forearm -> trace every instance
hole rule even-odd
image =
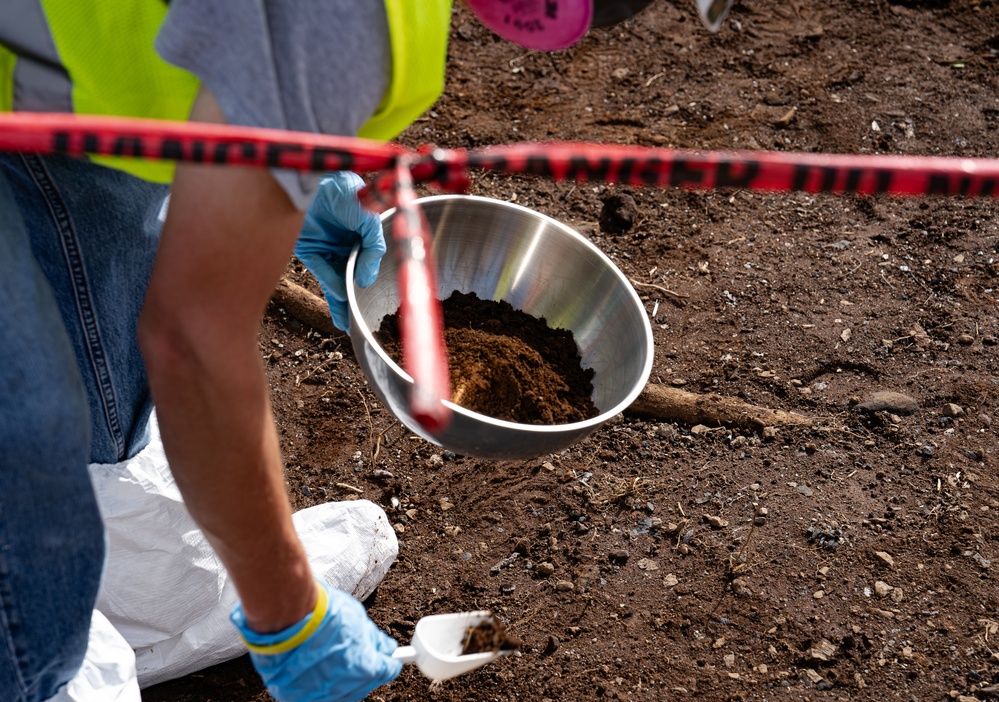
[[[250,625],[262,632],[282,629],[309,613],[317,596],[305,555],[293,527],[283,479],[283,470],[257,338],[260,320],[268,300],[290,256],[303,218],[266,170],[184,165],[178,167],[161,243],[140,322],[140,340],[170,466],[190,512],[222,560],[238,590]],[[218,121],[221,114],[209,94],[199,98],[193,118]]]

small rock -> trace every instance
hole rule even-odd
[[[310,488],[304,485],[300,487],[300,491],[303,495],[307,496],[311,496],[312,492]]]
[[[444,532],[446,536],[452,537],[456,536],[461,533],[461,526],[449,525],[444,527]]]
[[[857,410],[868,413],[883,411],[899,415],[912,415],[920,409],[918,402],[912,397],[897,392],[881,391],[873,394],[856,406]]]
[[[520,558],[520,553],[514,552],[490,568],[490,573],[494,575],[498,573],[503,569],[510,566]]]
[[[817,590],[817,591],[813,593],[813,599],[821,599],[825,596],[825,592],[822,590]]]
[[[882,551],[878,551],[873,554],[883,564],[891,568],[895,567],[894,566],[894,560],[892,556],[886,552]]]
[[[543,656],[550,656],[557,650],[560,643],[559,639],[553,635],[549,635],[546,645],[544,649],[541,654]]]
[[[393,529],[399,534],[401,534],[405,532],[405,527],[403,524],[399,523],[395,523],[394,525],[393,523]]]
[[[763,439],[767,441],[774,441],[777,437],[777,429],[771,426],[763,427],[762,433]]]
[[[955,418],[963,416],[965,413],[964,409],[958,405],[953,403],[948,403],[944,405],[943,412],[944,416]]]
[[[455,506],[446,498],[440,498],[439,503],[441,510],[446,512]]]
[[[658,566],[652,559],[646,558],[642,558],[637,563],[638,567],[643,570],[657,570]]]
[[[959,335],[957,339],[958,343],[965,345],[970,345],[974,343],[974,337],[970,334],[964,333]]]
[[[671,588],[676,586],[679,582],[679,581],[676,575],[672,573],[665,575],[663,581],[666,588]]]
[[[553,564],[549,562],[542,562],[536,567],[535,572],[540,576],[538,577],[547,578],[553,575],[555,569]]]
[[[890,594],[894,588],[883,581],[878,580],[875,584],[874,588],[877,595],[881,597],[884,597]]]
[[[984,427],[990,427],[992,423],[992,418],[986,413],[983,412],[978,415],[979,420]]]
[[[690,433],[695,436],[705,434],[710,431],[710,428],[705,425],[701,424],[697,424],[691,428]]]
[[[797,491],[801,494],[807,497],[812,497],[813,493],[812,489],[807,486],[803,485],[797,486]]]
[[[726,642],[726,638],[722,637],[717,638],[712,644],[712,648],[716,650],[724,646]]]
[[[891,598],[894,602],[899,603],[903,601],[904,597],[904,592],[902,588],[896,587],[891,591]]]
[[[382,469],[374,469],[372,472],[372,477],[379,479],[390,479],[394,477],[394,475],[392,472]]]
[[[729,525],[728,521],[718,516],[710,515],[704,515],[704,519],[712,528],[717,529],[723,529]]]
[[[555,586],[556,591],[563,592],[570,592],[575,589],[575,585],[571,581],[561,580],[556,583]]]
[[[838,647],[825,639],[822,639],[809,649],[809,656],[812,660],[827,661],[831,660],[837,654]]]

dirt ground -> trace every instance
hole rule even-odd
[[[811,426],[757,432],[620,416],[569,450],[523,462],[490,462],[447,454],[409,433],[381,406],[367,386],[345,337],[325,338],[271,305],[261,335],[286,460],[289,492],[296,507],[360,497],[382,504],[399,533],[400,556],[368,605],[373,620],[405,644],[421,615],[490,608],[525,645],[520,653],[433,688],[410,666],[372,700],[766,700],[985,700],[999,697],[999,597],[992,562],[998,560],[999,265],[996,201],[657,190],[474,174],[471,192],[533,207],[580,230],[636,282],[653,324],[656,354],[651,382],[811,416]],[[696,148],[744,148],[812,152],[995,156],[999,143],[999,13],[994,0],[831,0],[819,3],[740,0],[719,34],[711,37],[698,23],[691,3],[658,2],[628,25],[593,33],[572,50],[549,55],[524,51],[496,39],[461,10],[455,15],[446,96],[403,136],[404,143],[460,147],[550,139]],[[151,702],[269,700],[246,657],[144,691]],[[616,194],[634,199],[634,222],[618,234],[600,227],[603,202]],[[880,410],[861,411],[874,392],[900,393]],[[294,263],[288,271],[301,285],[313,284]]]

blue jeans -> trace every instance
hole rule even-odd
[[[159,240],[160,214],[168,189],[83,160],[0,153],[0,700],[24,702],[47,699],[75,674],[85,654],[89,625],[105,559],[104,530],[87,470],[87,463],[114,463],[137,454],[146,444],[151,406],[144,367],[136,343],[136,325]]]

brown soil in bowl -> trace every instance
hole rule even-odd
[[[508,634],[503,623],[494,617],[492,617],[467,630],[462,650],[462,655],[510,650],[515,651],[521,648],[522,642],[517,638]]]
[[[569,330],[549,328],[546,321],[516,310],[508,303],[480,299],[474,293],[464,294],[456,291],[442,303],[452,386],[452,402],[470,410],[490,417],[523,424],[552,425],[582,421],[600,414],[591,400],[593,369],[583,369],[576,342]],[[393,359],[402,366],[397,313],[385,317],[375,337]]]

